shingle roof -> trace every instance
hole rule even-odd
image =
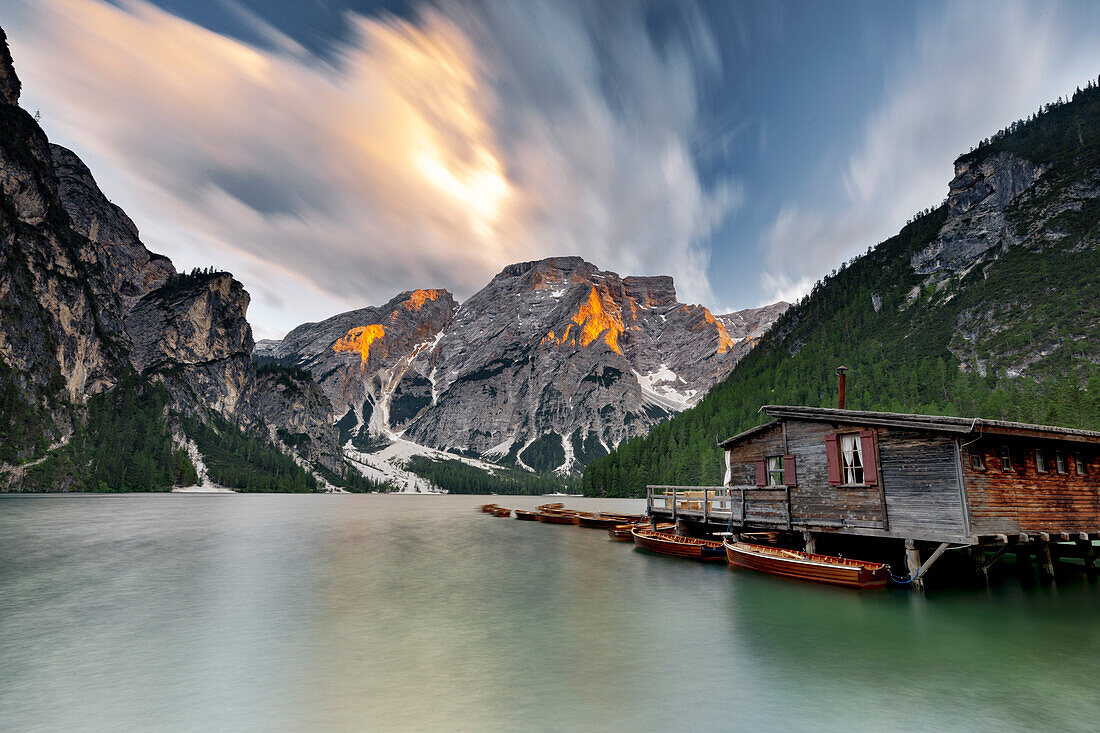
[[[977,418],[970,418],[853,410],[796,406],[769,406],[762,407],[761,411],[774,418],[888,427],[960,434],[989,433],[1029,437],[1061,439],[1100,444],[1100,432],[1069,428]],[[764,426],[760,426],[723,441],[720,445],[725,447],[753,434]]]

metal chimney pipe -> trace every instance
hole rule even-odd
[[[839,366],[836,370],[839,380],[838,405],[838,409],[845,409],[846,393],[846,372],[849,368],[845,366]]]

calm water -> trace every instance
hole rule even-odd
[[[465,730],[696,730],[1091,730],[1100,729],[1100,589],[1077,580],[1052,589],[1022,588],[1014,580],[987,592],[849,592],[643,554],[599,531],[494,518],[474,512],[477,497],[153,495],[0,497],[0,729],[15,731],[290,731],[392,729]],[[570,499],[585,508],[636,507],[638,503]],[[504,505],[531,507],[540,500],[499,498]]]

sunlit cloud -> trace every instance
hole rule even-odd
[[[213,264],[232,270],[254,295],[250,316],[260,337],[348,308],[384,302],[401,290],[443,286],[466,298],[509,262],[573,253],[625,274],[671,273],[686,300],[710,302],[708,236],[742,203],[741,185],[733,178],[703,186],[689,146],[696,133],[701,75],[715,71],[713,40],[697,15],[687,13],[687,35],[654,42],[639,11],[626,7],[596,33],[586,3],[485,3],[476,10],[445,2],[425,7],[415,21],[349,16],[353,39],[323,61],[265,26],[268,45],[260,49],[213,32],[139,0],[114,5],[96,0],[41,0],[19,6],[7,28],[28,103],[42,108],[48,134],[86,159],[105,191],[137,221],[147,245],[173,258],[180,267]]]

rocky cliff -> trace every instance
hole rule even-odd
[[[189,443],[181,422],[170,416],[222,420],[262,436],[289,453],[297,446],[301,465],[319,464],[335,474],[343,471],[328,400],[306,379],[258,375],[250,357],[254,341],[246,317],[249,296],[229,273],[199,272],[178,275],[169,260],[144,248],[134,223],[102,194],[91,173],[72,151],[50,144],[38,124],[17,105],[20,87],[4,37],[0,30],[0,397],[7,409],[1,424],[4,448],[0,460],[0,487],[23,475],[28,464],[51,463],[51,452],[63,451],[88,420],[86,400],[113,390],[121,383],[143,395],[154,384],[166,389],[168,418],[161,422],[179,447]],[[48,474],[67,487],[81,467],[53,467]],[[148,450],[152,461],[169,461],[159,448]],[[285,439],[309,431],[310,441]],[[82,434],[83,451],[94,450]],[[72,454],[52,463],[72,462]],[[51,487],[48,477],[36,486]]]
[[[295,328],[282,342],[267,342],[257,355],[311,371],[335,407],[348,449],[373,450],[395,440],[532,469],[570,471],[694,403],[724,376],[786,307],[786,303],[717,317],[704,307],[679,303],[671,277],[620,277],[573,256],[511,265],[459,307],[447,291],[404,292],[380,308],[366,308]]]

